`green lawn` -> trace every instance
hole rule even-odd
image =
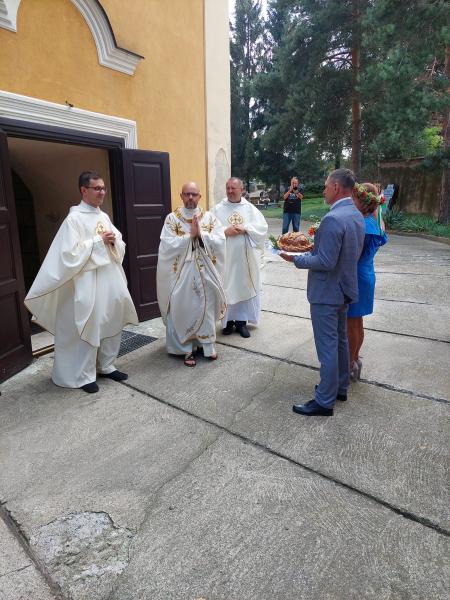
[[[322,218],[329,210],[328,206],[324,204],[324,200],[322,196],[321,198],[316,198],[306,199],[302,201],[302,219],[314,221]],[[283,214],[283,208],[269,208],[261,210],[264,216],[270,218],[282,218]]]

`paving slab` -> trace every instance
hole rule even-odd
[[[16,570],[21,570],[31,565],[31,561],[24,551],[17,539],[12,534],[4,522],[0,519],[0,547],[4,550],[0,555],[0,578]]]
[[[398,273],[381,272],[377,268],[376,275],[376,280],[375,297],[381,299],[395,301],[400,301],[401,303],[416,302],[421,302],[431,305],[437,305],[448,306],[450,302],[450,277],[443,276],[438,274],[434,275],[413,275]]]
[[[127,567],[105,583],[80,588],[80,572],[74,571],[65,586],[75,600],[92,600],[150,598],[202,598],[272,598],[276,586],[286,598],[340,598],[345,588],[349,598],[361,598],[362,571],[367,568],[368,546],[375,566],[369,577],[371,595],[364,597],[388,598],[407,589],[419,599],[425,585],[431,586],[429,598],[445,598],[444,562],[446,537],[431,528],[407,521],[380,504],[383,500],[441,525],[445,524],[443,492],[445,477],[445,431],[439,424],[445,405],[414,399],[414,411],[409,396],[401,404],[389,395],[360,394],[340,406],[333,420],[304,419],[290,413],[291,400],[310,393],[316,379],[314,371],[222,346],[218,362],[199,361],[195,370],[166,355],[163,339],[122,357],[117,364],[131,374],[127,386],[106,381],[95,400],[81,392],[56,388],[49,380],[51,359],[33,373],[33,387],[22,373],[22,385],[8,381],[2,400],[3,427],[1,452],[7,459],[1,474],[0,488],[14,517],[32,540],[59,519],[81,513],[109,515],[116,526],[129,527],[133,534]],[[257,480],[260,469],[255,458],[245,456],[249,446],[239,439],[238,462],[227,478],[226,488],[212,476],[219,468],[203,463],[203,456],[229,433],[210,424],[220,414],[220,426],[289,457],[311,470],[307,484],[297,485],[299,476],[293,472],[286,484],[273,488],[274,473],[279,478],[280,467],[273,467],[266,482]],[[164,512],[177,514],[179,492],[186,501],[180,522],[172,530],[165,521],[154,530],[159,498],[172,498]],[[254,492],[260,488],[263,500],[255,513],[237,472],[243,468]],[[317,564],[339,568],[340,578],[318,577]],[[336,478],[355,488],[353,499],[339,499],[343,489],[329,479]],[[368,504],[385,515],[366,530]],[[202,417],[198,419],[153,400],[152,395]],[[236,458],[226,450],[220,461],[227,469]],[[288,522],[300,518],[302,523],[290,535]],[[357,562],[353,553],[355,540],[362,540]],[[416,536],[405,533],[406,528],[419,527]],[[192,469],[198,462],[204,481]],[[58,569],[52,575],[65,588]],[[423,547],[427,553],[426,569],[423,563]],[[325,505],[331,512],[323,522]],[[263,575],[268,571],[274,574],[269,581]],[[250,565],[258,564],[256,576]],[[279,529],[282,518],[287,529]],[[43,552],[37,543],[32,549]],[[296,496],[302,488],[306,496]],[[200,493],[205,504],[197,502]],[[291,468],[303,470],[297,463]]]
[[[422,303],[428,305],[435,305],[450,306],[450,277],[444,277],[439,274],[432,275],[403,273],[396,273],[381,271],[380,265],[376,263],[376,279],[375,298],[387,301],[398,301],[402,304],[406,303]],[[263,270],[263,281],[265,285],[297,288],[306,291],[307,277],[307,272],[286,264],[286,270],[279,265],[278,259],[270,260],[266,259],[266,264]]]
[[[48,585],[33,563],[27,555],[19,542],[8,528],[4,522],[0,518],[0,596],[1,600],[29,600],[32,598],[35,600],[56,600]]]
[[[360,382],[350,390],[349,402],[337,404],[335,416],[331,419],[298,417],[292,413],[292,403],[311,399],[318,377],[315,371],[232,348],[220,347],[219,360],[214,362],[214,375],[205,380],[204,373],[210,369],[211,364],[200,364],[194,369],[170,367],[170,358],[161,355],[161,349],[152,344],[151,357],[142,350],[132,358],[124,358],[124,366],[130,374],[129,384],[162,400],[268,447],[309,467],[364,491],[398,507],[434,521],[441,527],[450,529],[447,486],[449,451],[448,445],[450,406],[441,403],[394,392]],[[145,366],[149,360],[161,374],[157,382]],[[159,362],[166,360],[168,367],[164,370]],[[179,394],[180,384],[186,391]]]
[[[450,245],[437,242],[418,237],[412,237],[398,236],[394,234],[389,234],[389,243],[381,249],[377,255],[377,263],[383,271],[421,273],[425,275],[435,274],[448,277],[450,274]]]
[[[338,403],[333,419],[307,418],[292,414],[291,403],[310,398],[319,375],[305,290],[307,274],[267,254],[263,280],[281,289],[266,295],[262,323],[247,341],[235,335],[218,337],[219,361],[212,362],[199,358],[195,369],[187,369],[181,360],[167,356],[164,346],[164,328],[160,318],[128,329],[161,339],[120,358],[116,365],[131,375],[125,384],[101,380],[101,391],[93,396],[56,387],[50,381],[52,356],[43,357],[3,384],[0,400],[0,499],[26,537],[31,550],[71,600],[201,600],[251,600],[434,599],[448,598],[450,519],[448,507],[449,421],[448,343],[410,337],[438,332],[434,320],[442,320],[441,336],[449,334],[444,319],[449,302],[445,291],[450,272],[450,247],[428,241],[394,236],[378,257],[379,291],[391,290],[393,299],[419,304],[411,314],[380,296],[373,324],[390,332],[366,331],[363,380],[351,387],[347,403]],[[0,599],[49,600],[49,588],[8,531],[0,526]],[[286,277],[296,289],[285,290]]]
[[[58,600],[58,596],[53,595],[45,581],[38,571],[30,566],[21,570],[10,573],[0,577],[0,596],[1,600]]]
[[[3,386],[0,401],[2,420],[0,428],[0,454],[3,458],[0,473],[0,497],[29,538],[33,535],[37,527],[69,513],[86,511],[107,513],[116,524],[135,530],[144,517],[148,497],[166,481],[178,473],[219,434],[207,424],[181,415],[174,421],[171,409],[155,402],[129,388],[109,380],[100,381],[100,392],[90,396],[82,391],[59,388],[50,381],[50,360],[46,366],[41,361],[39,371],[33,374],[34,389],[21,386],[17,378],[12,378]],[[25,382],[27,377],[22,372],[21,379]]]
[[[374,305],[374,313],[364,317],[364,327],[393,334],[399,334],[450,342],[450,314],[450,306],[394,303],[376,299]],[[306,290],[264,285],[262,300],[262,309],[280,314],[299,316],[310,319],[310,308],[306,298]]]
[[[423,598],[430,600],[447,599],[449,592],[450,569],[444,557],[450,552],[449,539],[409,521],[374,503],[285,461],[224,435],[182,475],[162,488],[131,548],[129,568],[121,577],[110,600],[225,600],[260,599],[307,600],[370,599],[383,600]]]
[[[450,400],[450,380],[448,376],[448,366],[450,362],[450,349],[448,343],[439,343],[428,340],[400,336],[374,331],[366,331],[362,353],[363,367],[362,377],[366,380],[396,389],[409,391],[415,394]],[[308,365],[314,368],[319,367],[314,344],[312,328],[310,320],[265,312],[259,327],[250,328],[252,338],[245,340],[236,334],[229,336],[219,336],[219,342],[225,344],[258,352],[279,358],[291,360],[303,365]]]

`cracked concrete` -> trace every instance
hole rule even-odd
[[[105,598],[111,593],[116,579],[127,567],[129,560],[129,548],[133,535],[130,530],[116,526],[106,513],[83,512],[71,514],[54,520],[46,525],[42,525],[30,539],[30,547],[51,577],[60,587],[63,593],[74,600],[88,600],[95,597]]]
[[[126,385],[101,380],[99,393],[92,398],[82,392],[57,388],[49,380],[52,356],[44,357],[3,385],[0,401],[0,494],[20,533],[28,540],[27,552],[0,520],[0,599],[49,600],[56,597],[31,557],[39,558],[42,568],[62,587],[64,600],[273,600],[398,600],[447,600],[449,593],[450,518],[448,507],[448,442],[450,405],[432,399],[450,399],[446,355],[448,343],[432,341],[430,333],[449,335],[443,321],[450,304],[442,289],[448,284],[450,248],[430,241],[394,237],[378,259],[383,332],[369,330],[365,341],[363,380],[352,387],[347,403],[339,403],[332,419],[299,417],[291,412],[292,402],[310,398],[318,375],[310,321],[285,314],[309,315],[305,295],[306,274],[269,256],[264,276],[273,288],[263,301],[269,310],[248,341],[236,335],[218,338],[219,360],[213,363],[199,358],[196,369],[186,369],[182,362],[166,355],[163,338],[120,358],[117,366],[130,374]],[[160,337],[163,331],[160,319],[137,326],[136,331]],[[429,306],[433,321],[423,318]],[[387,297],[395,302],[392,311],[387,305]]]

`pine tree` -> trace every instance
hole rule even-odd
[[[253,122],[256,117],[256,108],[252,94],[252,84],[257,73],[261,70],[261,66],[264,59],[264,30],[261,6],[261,0],[236,0],[235,11],[235,23],[231,27],[231,85],[232,89],[231,102],[231,132],[232,154],[232,170],[234,174],[242,178],[248,185],[256,169],[254,129]]]

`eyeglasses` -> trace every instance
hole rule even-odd
[[[187,192],[182,192],[182,195],[186,197],[187,197],[191,196],[195,198],[199,196],[200,195],[199,193]]]
[[[107,187],[105,186],[98,186],[92,187],[86,186],[86,189],[92,189],[96,191],[97,192],[103,192],[107,193]]]

